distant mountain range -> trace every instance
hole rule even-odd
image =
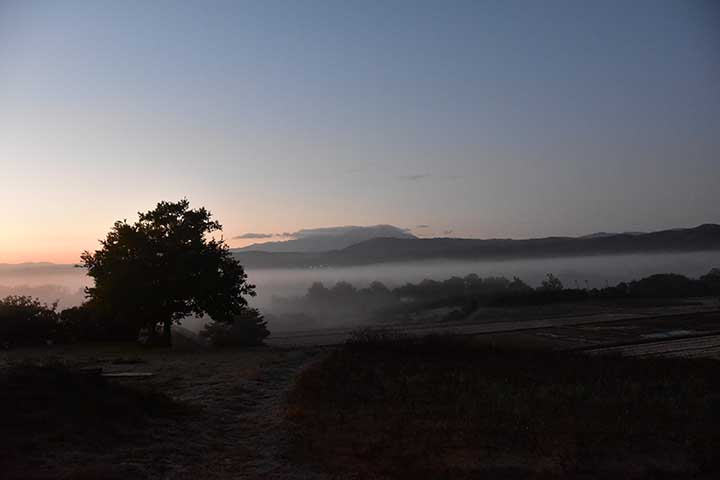
[[[578,238],[596,238],[613,236],[620,235],[641,235],[647,232],[624,232],[620,233],[616,232],[597,232],[592,234],[589,234]]]
[[[75,271],[73,265],[63,264],[57,264],[49,262],[25,262],[23,263],[12,264],[6,263],[0,263],[0,277],[4,274],[36,274],[40,275],[58,273],[65,273]]]
[[[343,249],[368,240],[381,238],[417,239],[407,231],[391,225],[362,226],[348,226],[308,229],[301,230],[292,234],[295,238],[291,240],[261,243],[255,244],[234,250],[240,252],[254,251],[265,252],[291,252],[308,253],[313,252],[317,253]]]
[[[233,251],[236,257],[246,268],[310,268],[315,267],[365,265],[379,263],[440,259],[465,260],[528,258],[664,252],[680,252],[710,250],[720,250],[720,224],[705,224],[694,228],[666,230],[648,233],[631,232],[615,234],[607,233],[595,234],[583,237],[552,237],[520,240],[502,239],[417,238],[400,229],[390,226],[395,233],[402,232],[407,236],[372,238],[327,251],[263,251],[243,249]],[[349,241],[349,237],[340,236],[344,239],[339,244]],[[272,242],[288,244],[293,241],[283,242]]]

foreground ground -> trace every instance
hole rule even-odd
[[[717,373],[720,338],[720,313],[715,305],[700,302],[689,305],[608,311],[584,311],[582,315],[530,309],[511,313],[506,321],[501,310],[471,324],[448,325],[453,340],[411,346],[377,345],[377,333],[365,334],[365,345],[312,347],[337,336],[337,332],[275,338],[275,343],[302,340],[296,349],[269,348],[218,351],[193,349],[165,351],[123,346],[64,346],[0,352],[0,479],[177,479],[454,478],[547,476],[551,478],[601,475],[628,478],[713,478],[718,466],[713,454],[720,446],[715,426],[720,423],[720,382]],[[443,325],[404,326],[402,335],[444,331]],[[150,373],[148,377],[99,377],[99,373]],[[49,365],[50,370],[22,370],[37,364]],[[607,357],[607,353],[649,358],[634,359]],[[344,331],[338,343],[352,337]],[[669,359],[655,357],[706,357]]]
[[[288,412],[296,431],[295,458],[318,464],[342,478],[377,478],[400,479],[431,478],[465,479],[484,478],[717,478],[720,468],[716,453],[720,448],[720,381],[717,360],[648,358],[640,359],[561,352],[508,349],[479,344],[470,338],[438,336],[419,339],[396,337],[396,333],[367,332],[304,372],[291,394]]]
[[[109,385],[101,389],[81,378],[72,378],[53,389],[46,382],[41,385],[22,377],[14,382],[16,392],[0,391],[0,428],[3,432],[0,449],[0,479],[148,479],[152,478],[185,479],[275,478],[282,479],[319,478],[305,467],[290,466],[284,457],[287,436],[283,424],[285,395],[295,375],[313,356],[313,352],[260,349],[252,351],[181,351],[163,352],[123,346],[119,347],[73,347],[17,351],[0,354],[0,362],[7,371],[8,363],[27,362],[70,366],[71,370],[86,369],[84,376],[97,377],[92,371],[153,373],[149,378],[109,378],[101,381]],[[140,398],[115,386],[142,392]],[[69,402],[80,402],[83,410],[77,411]],[[29,399],[38,395],[47,397],[28,403]],[[73,395],[72,389],[83,390],[82,395]],[[153,397],[156,393],[167,395],[166,399]],[[57,377],[54,371],[47,378]]]

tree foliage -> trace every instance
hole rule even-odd
[[[557,292],[561,291],[565,288],[562,283],[554,274],[548,273],[545,280],[543,280],[539,289],[540,291],[551,292]]]
[[[164,342],[170,344],[170,325],[191,314],[201,317],[208,313],[217,322],[230,322],[247,308],[246,296],[255,296],[254,285],[248,283],[243,267],[235,260],[224,241],[210,236],[222,228],[205,208],[191,209],[187,198],[177,202],[159,202],[154,210],[139,214],[138,222],[130,224],[125,220],[116,222],[101,244],[101,248],[92,253],[85,251],[82,256],[82,264],[95,281],[94,286],[86,289],[86,294],[97,306],[121,319],[135,329],[146,328],[153,334],[159,324],[164,328]]]
[[[94,299],[79,305],[64,309],[60,314],[60,325],[61,341],[72,343],[77,342],[124,342],[136,340],[138,336],[138,330],[132,322],[125,321],[122,315],[118,315],[99,304]]]
[[[241,313],[235,316],[232,322],[209,322],[200,333],[201,336],[209,339],[213,346],[220,347],[247,346],[255,346],[262,345],[263,341],[270,333],[267,328],[267,324],[263,317],[257,309],[252,308],[245,310]]]
[[[38,299],[27,296],[11,295],[0,300],[0,347],[20,346],[24,345],[41,344],[53,339],[56,333],[58,316],[56,310],[57,304],[48,305],[40,302]]]

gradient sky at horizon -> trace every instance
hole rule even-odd
[[[713,1],[368,1],[62,1],[0,1],[0,262],[46,261],[75,262],[82,250],[95,248],[114,221],[152,208],[158,201],[187,197],[193,206],[207,206],[223,224],[226,239],[249,232],[270,234],[337,225],[393,224],[429,236],[452,230],[453,235],[479,238],[585,234],[597,231],[652,230],[720,221],[720,7]],[[238,247],[256,240],[232,241]]]

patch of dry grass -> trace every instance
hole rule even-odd
[[[452,337],[408,338],[392,333],[362,333],[302,375],[291,394],[288,415],[296,433],[295,454],[301,460],[323,464],[330,472],[358,478],[477,478],[485,474],[493,478],[562,477],[684,478],[691,474],[710,477],[720,470],[715,454],[720,449],[720,382],[716,360],[645,360],[574,355],[526,350],[499,350]]]

